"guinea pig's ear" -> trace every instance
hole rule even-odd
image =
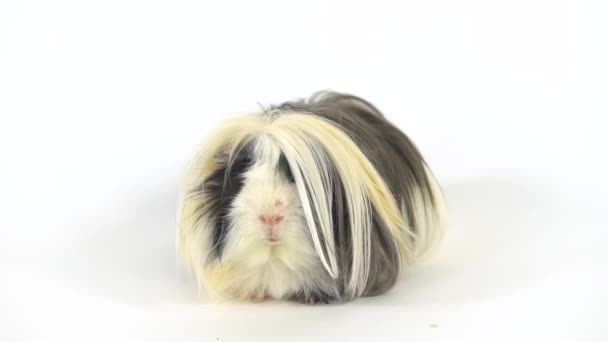
[[[201,181],[204,181],[219,169],[227,164],[229,160],[229,154],[226,148],[222,148],[215,153],[210,156],[205,160],[199,161],[199,168],[203,171],[198,174],[194,181],[195,182],[194,186],[197,187],[199,186]]]

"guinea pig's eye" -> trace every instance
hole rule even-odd
[[[252,158],[248,156],[241,156],[235,160],[239,163],[246,166],[250,166],[254,164],[254,162]]]
[[[249,156],[248,151],[249,151],[246,147],[237,151],[236,155],[230,156],[228,151],[222,151],[215,156],[214,158],[216,162],[220,167],[224,167],[228,165],[235,165],[247,167],[253,165],[253,159]]]
[[[292,172],[287,160],[284,155],[281,155],[281,156],[278,163],[278,169],[281,174],[283,174],[290,183],[295,183],[295,180]]]

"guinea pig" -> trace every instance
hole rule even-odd
[[[362,296],[376,296],[391,289],[404,269],[418,259],[441,239],[445,221],[444,198],[436,180],[416,146],[371,103],[353,95],[321,91],[308,99],[296,100],[265,108],[256,113],[228,120],[204,142],[192,160],[186,174],[180,197],[178,239],[178,249],[182,260],[192,272],[200,288],[213,296],[248,301],[283,299],[306,303],[350,301]]]

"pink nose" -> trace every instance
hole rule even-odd
[[[279,224],[283,221],[284,217],[280,215],[261,215],[257,218],[265,225],[270,226],[275,226]]]
[[[260,215],[258,218],[264,226],[265,230],[266,240],[272,243],[276,243],[280,240],[279,233],[281,229],[280,223],[283,221],[284,217],[279,215]]]

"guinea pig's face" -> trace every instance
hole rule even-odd
[[[282,258],[285,264],[293,264],[294,260],[287,259],[300,257],[297,252],[306,249],[306,255],[315,255],[314,250],[309,241],[308,230],[294,180],[286,161],[280,154],[263,155],[251,151],[247,156],[237,159],[227,175],[229,184],[234,185],[225,188],[223,196],[230,196],[232,200],[223,211],[226,213],[227,227],[225,234],[225,245],[222,256],[222,260],[233,260],[253,266],[266,263],[273,258]]]
[[[283,171],[268,161],[254,161],[254,163],[243,175],[244,182],[241,190],[235,198],[229,213],[232,226],[232,235],[237,235],[243,238],[247,238],[261,244],[274,245],[285,243],[294,232],[301,229],[302,221],[301,209],[295,185]]]

